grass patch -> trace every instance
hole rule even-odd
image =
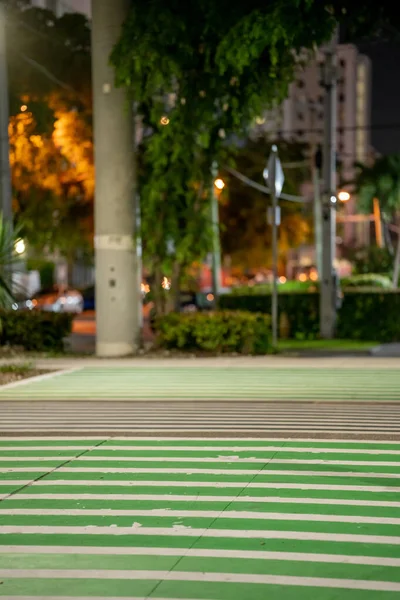
[[[29,363],[15,364],[0,365],[0,374],[7,374],[24,375],[31,372],[35,370],[33,364]]]
[[[367,351],[375,346],[379,345],[378,342],[367,341],[347,340],[336,339],[330,340],[319,339],[315,340],[281,340],[278,344],[278,352],[282,353],[295,352],[301,352],[312,351],[316,352],[320,351],[325,352],[352,352]]]

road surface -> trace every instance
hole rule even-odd
[[[237,600],[398,600],[400,592],[400,444],[377,442],[209,439],[124,439],[99,437],[95,439],[0,439],[0,596],[12,600],[106,600],[147,598],[158,599]]]

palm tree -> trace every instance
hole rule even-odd
[[[373,166],[368,166],[360,164],[355,165],[357,170],[354,185],[354,191],[358,198],[359,207],[362,211],[367,213],[376,212],[376,207],[379,203],[382,219],[387,240],[389,246],[391,245],[388,225],[395,219],[400,225],[400,154],[394,154],[392,155],[384,156],[377,159]],[[397,286],[399,277],[400,267],[400,234],[399,237],[394,264],[393,285]]]
[[[0,309],[9,309],[13,301],[12,280],[13,265],[21,259],[15,254],[14,245],[16,236],[18,236],[19,228],[15,230],[12,225],[12,224],[5,220],[0,213]]]

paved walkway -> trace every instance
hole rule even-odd
[[[103,600],[168,599],[195,600],[398,600],[400,592],[400,444],[332,441],[222,440],[145,440],[72,438],[68,439],[2,439],[0,445],[0,597],[10,600]]]
[[[394,405],[353,403],[321,403],[243,402],[125,402],[55,402],[3,401],[1,405],[0,435],[15,434],[61,434],[65,435],[114,434],[139,435],[143,434],[176,435],[250,435],[254,434],[259,436],[278,435],[351,435],[382,437],[390,436],[395,439],[400,439],[400,403]]]
[[[247,401],[256,400],[271,401],[390,402],[400,401],[400,368],[391,368],[384,362],[384,368],[378,368],[372,363],[366,368],[342,366],[310,368],[300,367],[298,361],[291,367],[281,367],[282,363],[275,363],[275,367],[263,367],[256,363],[252,366],[216,365],[175,367],[157,366],[110,366],[106,362],[104,367],[92,366],[78,368],[19,382],[0,388],[0,400],[91,400],[130,400],[134,401],[151,400],[230,401],[234,400]]]

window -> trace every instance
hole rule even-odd
[[[297,86],[300,90],[301,89],[305,87],[305,85],[304,81],[300,79],[300,80],[297,81]]]
[[[339,63],[341,68],[345,69],[344,68],[346,67],[346,61],[344,59],[340,59]]]
[[[345,95],[344,93],[340,93],[339,96],[339,102],[345,102]]]

